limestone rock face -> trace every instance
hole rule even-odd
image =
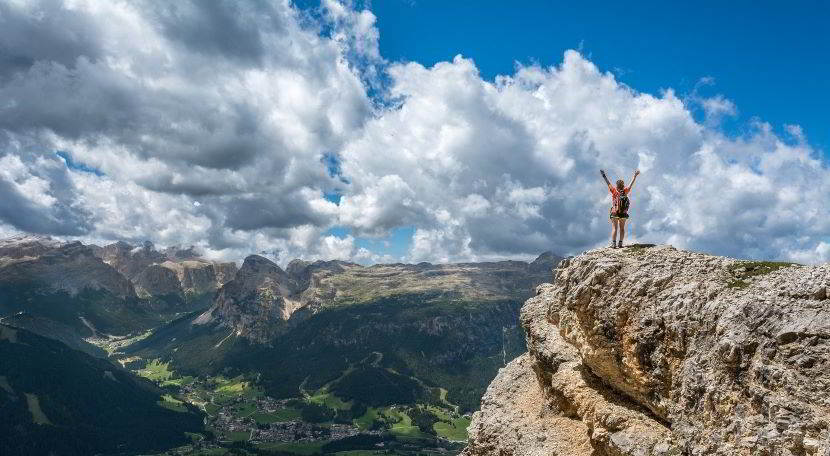
[[[129,279],[133,279],[147,267],[153,264],[163,262],[167,259],[164,254],[155,250],[152,243],[146,241],[141,247],[135,247],[123,241],[121,241],[107,245],[96,250],[96,254],[105,262]]]
[[[65,292],[74,295],[85,289],[104,290],[119,298],[132,298],[136,296],[132,283],[93,254],[92,249],[78,242],[63,243],[46,238],[14,238],[3,241],[0,250],[5,256],[0,259],[0,285],[31,285],[38,288]]]
[[[159,265],[173,272],[179,283],[180,292],[195,295],[212,294],[234,277],[237,269],[235,263],[214,262],[201,258],[195,248],[169,247],[159,252],[151,242],[145,242],[142,246],[136,247],[121,241],[101,247],[93,246],[93,250],[97,256],[127,277],[138,287],[144,290],[143,297],[161,296],[148,291],[154,289],[165,292],[164,296],[169,296],[168,292],[173,292],[168,280],[170,275],[158,269]],[[151,282],[159,279],[158,283]]]
[[[217,288],[222,286],[232,280],[235,276],[238,270],[238,268],[234,262],[214,262],[213,265],[215,273],[217,284]]]
[[[526,332],[528,354],[503,369],[491,385],[473,419],[466,456],[481,455],[589,454],[594,455],[755,455],[830,456],[830,377],[827,373],[830,366],[830,265],[809,267],[739,261],[660,246],[650,248],[600,249],[561,261],[553,284],[543,284],[522,309],[522,324]],[[551,416],[580,422],[589,447],[577,440],[570,448],[560,445],[562,436],[576,432],[570,422],[553,425]],[[527,391],[540,388],[544,406],[509,403],[513,391]],[[537,424],[547,420],[545,425],[534,425],[521,416],[535,416]]]
[[[0,259],[4,259],[8,261],[27,257],[32,258],[36,258],[50,250],[60,247],[62,243],[49,237],[26,235],[22,235],[0,240]]]
[[[563,456],[567,455],[586,456],[593,454],[586,425],[576,417],[566,416],[549,398],[533,370],[533,361],[529,354],[525,353],[512,361],[500,371],[482,398],[481,411],[477,413],[468,431],[471,444],[466,450],[467,454],[494,455]]]
[[[174,272],[180,283],[181,288],[186,291],[191,293],[198,294],[215,291],[219,288],[219,283],[213,263],[201,261],[189,260],[178,262],[168,260],[160,265]]]
[[[159,296],[174,297],[184,301],[184,294],[179,279],[174,271],[158,264],[154,264],[145,268],[134,280],[138,296],[143,298]]]
[[[235,329],[238,334],[264,343],[302,305],[295,299],[290,298],[298,289],[297,282],[272,261],[257,255],[252,255],[247,257],[234,278],[219,290],[214,306],[197,319],[197,323],[218,320],[221,324]]]

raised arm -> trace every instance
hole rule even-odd
[[[600,172],[603,178],[609,189],[610,191],[611,187],[612,189],[611,184],[606,175],[604,170],[600,170]]]
[[[640,172],[639,170],[636,170],[633,177],[630,185],[629,186],[629,191],[632,189]]]

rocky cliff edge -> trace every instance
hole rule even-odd
[[[553,284],[542,284],[523,307],[521,316],[529,351],[505,366],[491,384],[469,429],[470,439],[463,455],[629,456],[668,455],[751,455],[830,456],[828,429],[830,421],[830,264],[810,267],[777,263],[742,261],[679,250],[668,246],[639,246],[622,249],[598,249],[560,262]]]

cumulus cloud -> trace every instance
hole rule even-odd
[[[606,243],[609,229],[607,218],[608,195],[597,170],[604,167],[615,178],[630,179],[635,167],[644,171],[635,190],[629,232],[635,240],[672,243],[678,246],[730,255],[822,261],[822,251],[817,246],[830,224],[821,214],[822,194],[828,192],[828,170],[795,127],[788,130],[800,139],[794,146],[777,137],[765,123],[755,123],[746,135],[732,139],[714,128],[713,118],[736,113],[733,103],[722,97],[696,99],[708,112],[703,124],[694,120],[689,103],[668,90],[658,96],[636,92],[600,70],[576,51],[566,51],[562,64],[553,68],[520,67],[514,75],[497,77],[493,83],[481,79],[473,62],[460,56],[427,69],[416,63],[391,65],[391,93],[404,101],[368,122],[360,137],[345,145],[342,170],[353,182],[347,201],[348,212],[366,213],[386,207],[383,218],[357,220],[341,215],[341,221],[366,229],[385,226],[387,220],[416,225],[411,254],[413,260],[527,256],[546,249],[572,253]],[[378,181],[390,177],[412,193],[378,192]]]
[[[406,261],[449,261],[531,257],[545,250],[572,253],[606,243],[609,198],[597,170],[628,180],[635,167],[644,171],[632,198],[631,240],[672,243],[678,246],[743,257],[788,258],[804,262],[827,261],[830,221],[821,212],[830,184],[827,168],[798,126],[786,126],[787,138],[778,137],[769,125],[756,120],[741,137],[729,137],[719,130],[721,120],[738,112],[726,96],[678,98],[671,89],[658,94],[639,93],[573,50],[555,67],[524,66],[491,82],[481,78],[474,61],[460,57],[427,68],[417,63],[386,62],[379,51],[376,18],[370,11],[332,0],[311,12],[298,10],[287,0],[242,3],[231,1],[123,2],[41,0],[0,3],[0,212],[0,232],[25,231],[100,241],[149,239],[160,245],[194,244],[211,257],[237,259],[251,252],[268,254],[282,262],[298,257],[370,262],[399,260],[360,247],[360,238],[385,236],[404,226],[414,231]],[[332,235],[335,225],[352,234]],[[703,111],[704,120],[696,121],[693,112]]]
[[[92,225],[90,212],[80,203],[77,193],[78,188],[72,180],[63,161],[55,157],[35,157],[29,161],[24,161],[19,154],[14,153],[24,146],[16,141],[10,141],[5,144],[6,149],[11,152],[4,154],[0,153],[0,195],[0,221],[13,221],[14,226],[21,230],[31,232],[47,232],[59,235],[76,235],[83,234],[90,230]]]
[[[717,95],[713,97],[701,99],[700,102],[704,110],[706,121],[712,124],[717,124],[725,116],[733,116],[737,115],[737,109],[735,105],[732,101],[727,99],[722,95]]]
[[[347,55],[352,47],[372,58],[377,57],[372,14],[344,10],[337,14],[337,31],[354,26],[357,39],[349,42],[326,36],[286,0],[270,2],[109,2],[44,0],[0,5],[0,149],[6,168],[0,180],[5,195],[0,220],[23,231],[62,235],[204,244],[215,250],[242,249],[290,238],[290,230],[308,226],[325,229],[338,217],[323,194],[342,186],[342,181],[329,173],[322,158],[337,151],[373,112],[360,72]],[[59,151],[95,174],[70,168],[54,154]]]

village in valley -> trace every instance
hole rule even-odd
[[[224,454],[228,448],[252,451],[239,454],[355,454],[352,449],[360,448],[360,454],[417,454],[452,455],[457,454],[466,438],[469,415],[459,415],[456,410],[433,406],[391,406],[382,408],[364,407],[359,410],[352,403],[342,401],[324,387],[312,393],[303,391],[303,398],[277,399],[267,396],[257,384],[257,377],[241,375],[230,378],[222,376],[206,377],[176,376],[163,361],[151,360],[135,373],[157,383],[166,392],[159,404],[180,412],[194,407],[204,412],[207,434],[194,434],[192,444],[164,453],[179,455]],[[415,421],[425,414],[434,418],[427,423],[432,430]],[[346,452],[336,451],[342,447]]]

